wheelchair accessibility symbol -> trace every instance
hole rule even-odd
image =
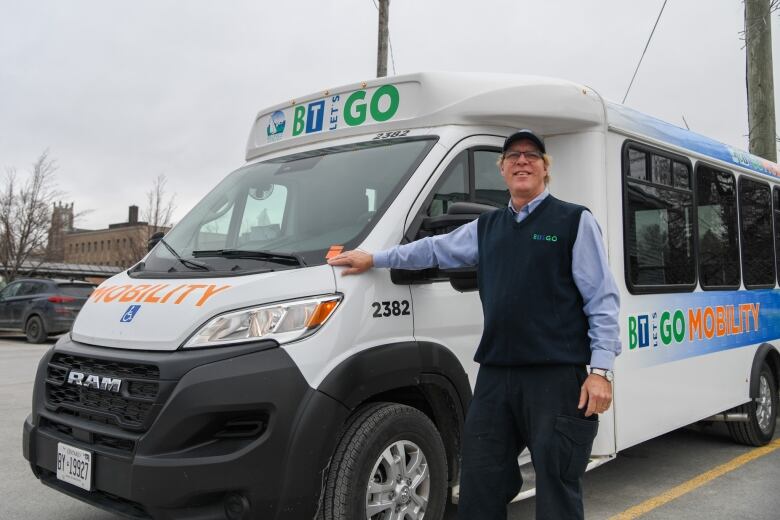
[[[121,318],[120,322],[126,323],[132,321],[140,309],[142,305],[131,305],[126,311]]]

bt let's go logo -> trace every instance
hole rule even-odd
[[[650,322],[648,314],[643,315],[629,316],[628,323],[629,349],[641,348],[650,346]],[[653,325],[654,336],[657,340],[657,334],[655,331],[655,324]]]
[[[340,127],[340,120],[350,127],[362,125],[370,118],[377,123],[385,122],[395,116],[400,104],[400,93],[394,85],[387,84],[380,87],[371,93],[364,89],[355,91],[349,94],[341,107],[341,95],[335,95],[329,99],[322,99],[303,105],[298,105],[294,108],[292,118],[292,136],[314,133],[323,131],[327,125],[327,130],[334,130]]]

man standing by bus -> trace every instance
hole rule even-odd
[[[481,366],[465,422],[458,512],[461,519],[506,519],[506,504],[519,492],[522,482],[517,462],[518,454],[528,446],[536,472],[536,519],[583,519],[582,481],[598,426],[597,415],[609,409],[612,398],[612,366],[620,350],[618,318],[619,294],[607,262],[598,224],[587,208],[555,199],[548,190],[550,160],[543,140],[530,130],[519,130],[506,139],[497,165],[511,195],[509,207],[488,213],[446,235],[431,237],[372,254],[357,250],[346,252],[331,259],[329,264],[348,267],[342,274],[357,274],[374,267],[417,269],[432,267],[451,268],[478,265],[479,291],[484,313],[484,332],[474,358]]]

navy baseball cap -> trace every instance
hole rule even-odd
[[[504,143],[502,151],[504,152],[515,142],[519,140],[526,139],[534,142],[542,153],[546,153],[544,141],[531,130],[529,129],[521,129],[507,137]]]

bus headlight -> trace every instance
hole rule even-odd
[[[272,339],[282,344],[298,340],[313,334],[324,324],[339,304],[342,298],[340,294],[323,296],[253,307],[216,316],[206,323],[185,343],[183,348],[207,347],[239,343],[261,339]]]

